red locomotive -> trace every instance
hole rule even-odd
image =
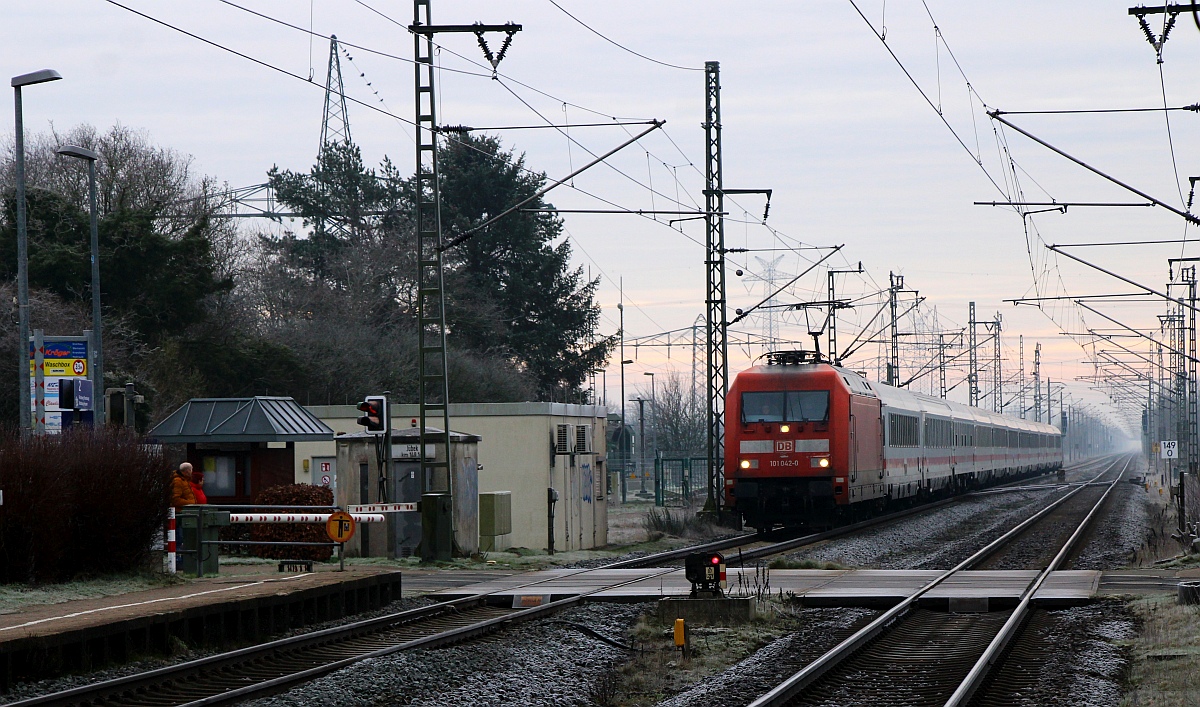
[[[1007,416],[867,380],[855,372],[830,364],[812,351],[789,351],[767,354],[767,363],[738,373],[727,396],[725,412],[725,506],[741,515],[747,524],[764,532],[777,525],[827,527],[857,516],[877,512],[898,501],[920,500],[1062,467],[1061,433],[1052,425]]]

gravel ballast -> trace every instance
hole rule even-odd
[[[326,707],[364,707],[370,705],[445,705],[491,707],[499,705],[591,706],[594,687],[604,673],[628,659],[628,652],[577,629],[552,622],[567,621],[582,624],[623,644],[628,631],[647,608],[645,604],[590,604],[555,615],[549,619],[518,625],[488,639],[441,649],[411,651],[364,661],[283,694],[246,703],[255,707],[307,707],[316,703]]]
[[[660,703],[660,707],[730,707],[749,703],[834,646],[876,615],[875,611],[855,608],[839,609],[808,608],[797,611],[804,625],[802,629],[776,640],[753,655],[720,674],[702,681],[681,693]]]
[[[818,562],[834,562],[847,567],[879,569],[949,569],[1026,518],[1040,510],[1043,506],[1066,491],[1062,490],[1035,490],[987,494],[967,497],[955,503],[887,525],[829,541],[789,556],[794,559]]]

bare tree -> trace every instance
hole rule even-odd
[[[687,378],[674,371],[666,374],[658,374],[654,391],[641,389],[638,394],[646,400],[646,430],[647,442],[656,438],[658,449],[663,451],[664,456],[703,456],[706,451],[706,438],[705,434],[706,416],[702,399],[694,393]]]

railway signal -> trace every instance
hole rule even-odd
[[[694,553],[685,557],[685,578],[692,584],[691,597],[704,596],[722,596],[724,587],[726,583],[726,568],[725,559],[721,553],[717,552]]]
[[[357,418],[357,424],[364,426],[369,434],[384,434],[388,412],[387,396],[369,396],[357,405],[357,409],[365,414]]]

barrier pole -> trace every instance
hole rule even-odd
[[[176,519],[174,506],[168,509],[166,529],[166,573],[171,574],[176,574]]]
[[[344,549],[345,543],[339,543],[339,562],[340,564],[339,571],[345,571],[344,558]]]

